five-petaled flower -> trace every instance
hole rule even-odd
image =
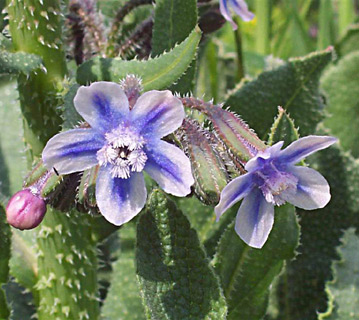
[[[225,19],[231,23],[233,30],[237,30],[237,26],[236,24],[231,17],[230,8],[245,21],[249,21],[253,19],[254,18],[254,14],[248,10],[248,6],[244,0],[220,0],[220,11],[222,15]]]
[[[328,147],[337,141],[335,137],[323,136],[307,136],[294,142],[282,151],[283,142],[279,142],[261,152],[246,163],[245,167],[247,173],[232,180],[222,191],[219,204],[215,208],[216,215],[218,220],[224,212],[240,200],[244,198],[236,217],[235,229],[240,238],[250,246],[260,248],[264,245],[272,228],[274,220],[274,205],[279,205],[288,202],[300,208],[311,210],[324,207],[329,201],[331,197],[328,183],[323,176],[311,168],[294,165],[307,156],[317,151]]]
[[[116,225],[122,225],[138,214],[145,205],[147,194],[144,178],[142,171],[146,171],[159,185],[165,192],[178,196],[184,196],[190,193],[190,187],[194,182],[191,171],[190,161],[179,148],[160,139],[174,131],[181,125],[185,115],[183,106],[180,100],[172,95],[170,91],[149,91],[139,97],[131,110],[125,93],[119,84],[108,82],[96,82],[87,87],[80,87],[74,99],[74,104],[77,111],[89,124],[91,128],[79,128],[57,134],[47,143],[42,156],[45,166],[49,169],[55,168],[59,174],[67,174],[81,171],[100,165],[96,186],[96,201],[100,211],[107,220]]]

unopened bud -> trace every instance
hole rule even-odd
[[[42,221],[45,215],[46,211],[46,205],[45,201],[41,198],[35,195],[28,189],[24,189],[19,191],[12,196],[6,208],[6,214],[8,223],[12,226],[16,228],[21,230],[28,229],[32,229],[38,226]]]
[[[142,82],[141,78],[137,77],[136,75],[130,74],[131,75],[127,75],[124,79],[120,81],[120,84],[126,95],[128,99],[131,110],[132,109],[140,95],[142,90],[143,90],[142,86]]]
[[[205,102],[199,99],[190,97],[181,98],[183,105],[199,111],[206,115],[211,122],[214,130],[218,136],[235,157],[237,157],[242,163],[246,163],[250,159],[257,154],[258,151],[263,151],[266,147],[265,143],[260,140],[252,129],[238,116],[228,110],[224,110],[221,106],[212,104],[211,102]]]

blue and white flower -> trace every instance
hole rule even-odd
[[[222,191],[219,204],[215,208],[218,221],[222,214],[240,200],[244,199],[238,211],[235,226],[235,230],[242,240],[250,246],[260,248],[264,245],[272,228],[274,220],[274,205],[280,205],[288,202],[297,207],[307,210],[322,208],[328,203],[331,197],[329,185],[323,176],[311,168],[294,165],[307,156],[317,151],[328,147],[337,141],[335,137],[325,136],[307,136],[294,142],[282,151],[283,141],[279,142],[261,152],[246,163],[245,167],[247,173],[236,178],[227,185]]]
[[[241,17],[243,21],[249,21],[253,19],[254,18],[254,14],[248,10],[248,6],[244,0],[220,0],[219,5],[220,3],[220,11],[222,15],[225,19],[231,23],[233,30],[237,30],[237,26],[233,19],[232,19],[230,10],[233,9],[234,13]]]
[[[181,125],[185,115],[183,106],[180,100],[172,95],[171,91],[149,91],[140,96],[131,110],[128,99],[119,84],[108,82],[96,82],[87,87],[80,87],[74,99],[74,104],[77,111],[87,122],[92,128],[79,128],[57,134],[47,143],[42,156],[45,166],[49,169],[55,168],[59,174],[68,174],[85,170],[98,165],[100,166],[99,172],[96,184],[96,201],[102,215],[110,222],[116,225],[121,225],[127,222],[137,215],[145,205],[147,194],[143,173],[144,170],[154,179],[165,192],[178,196],[185,196],[191,192],[190,186],[194,183],[191,171],[190,161],[179,148],[160,139],[174,131]]]

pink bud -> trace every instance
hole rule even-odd
[[[6,208],[7,222],[12,226],[21,230],[28,229],[32,229],[38,226],[42,221],[45,215],[46,211],[46,205],[45,201],[41,198],[35,195],[28,189],[23,190],[19,191],[12,196]]]

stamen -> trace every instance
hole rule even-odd
[[[143,138],[136,133],[132,132],[127,128],[119,127],[106,135],[107,144],[97,152],[97,157],[100,165],[111,165],[111,176],[125,179],[129,178],[131,172],[140,172],[143,170],[147,160],[147,156],[142,148],[145,142]]]

